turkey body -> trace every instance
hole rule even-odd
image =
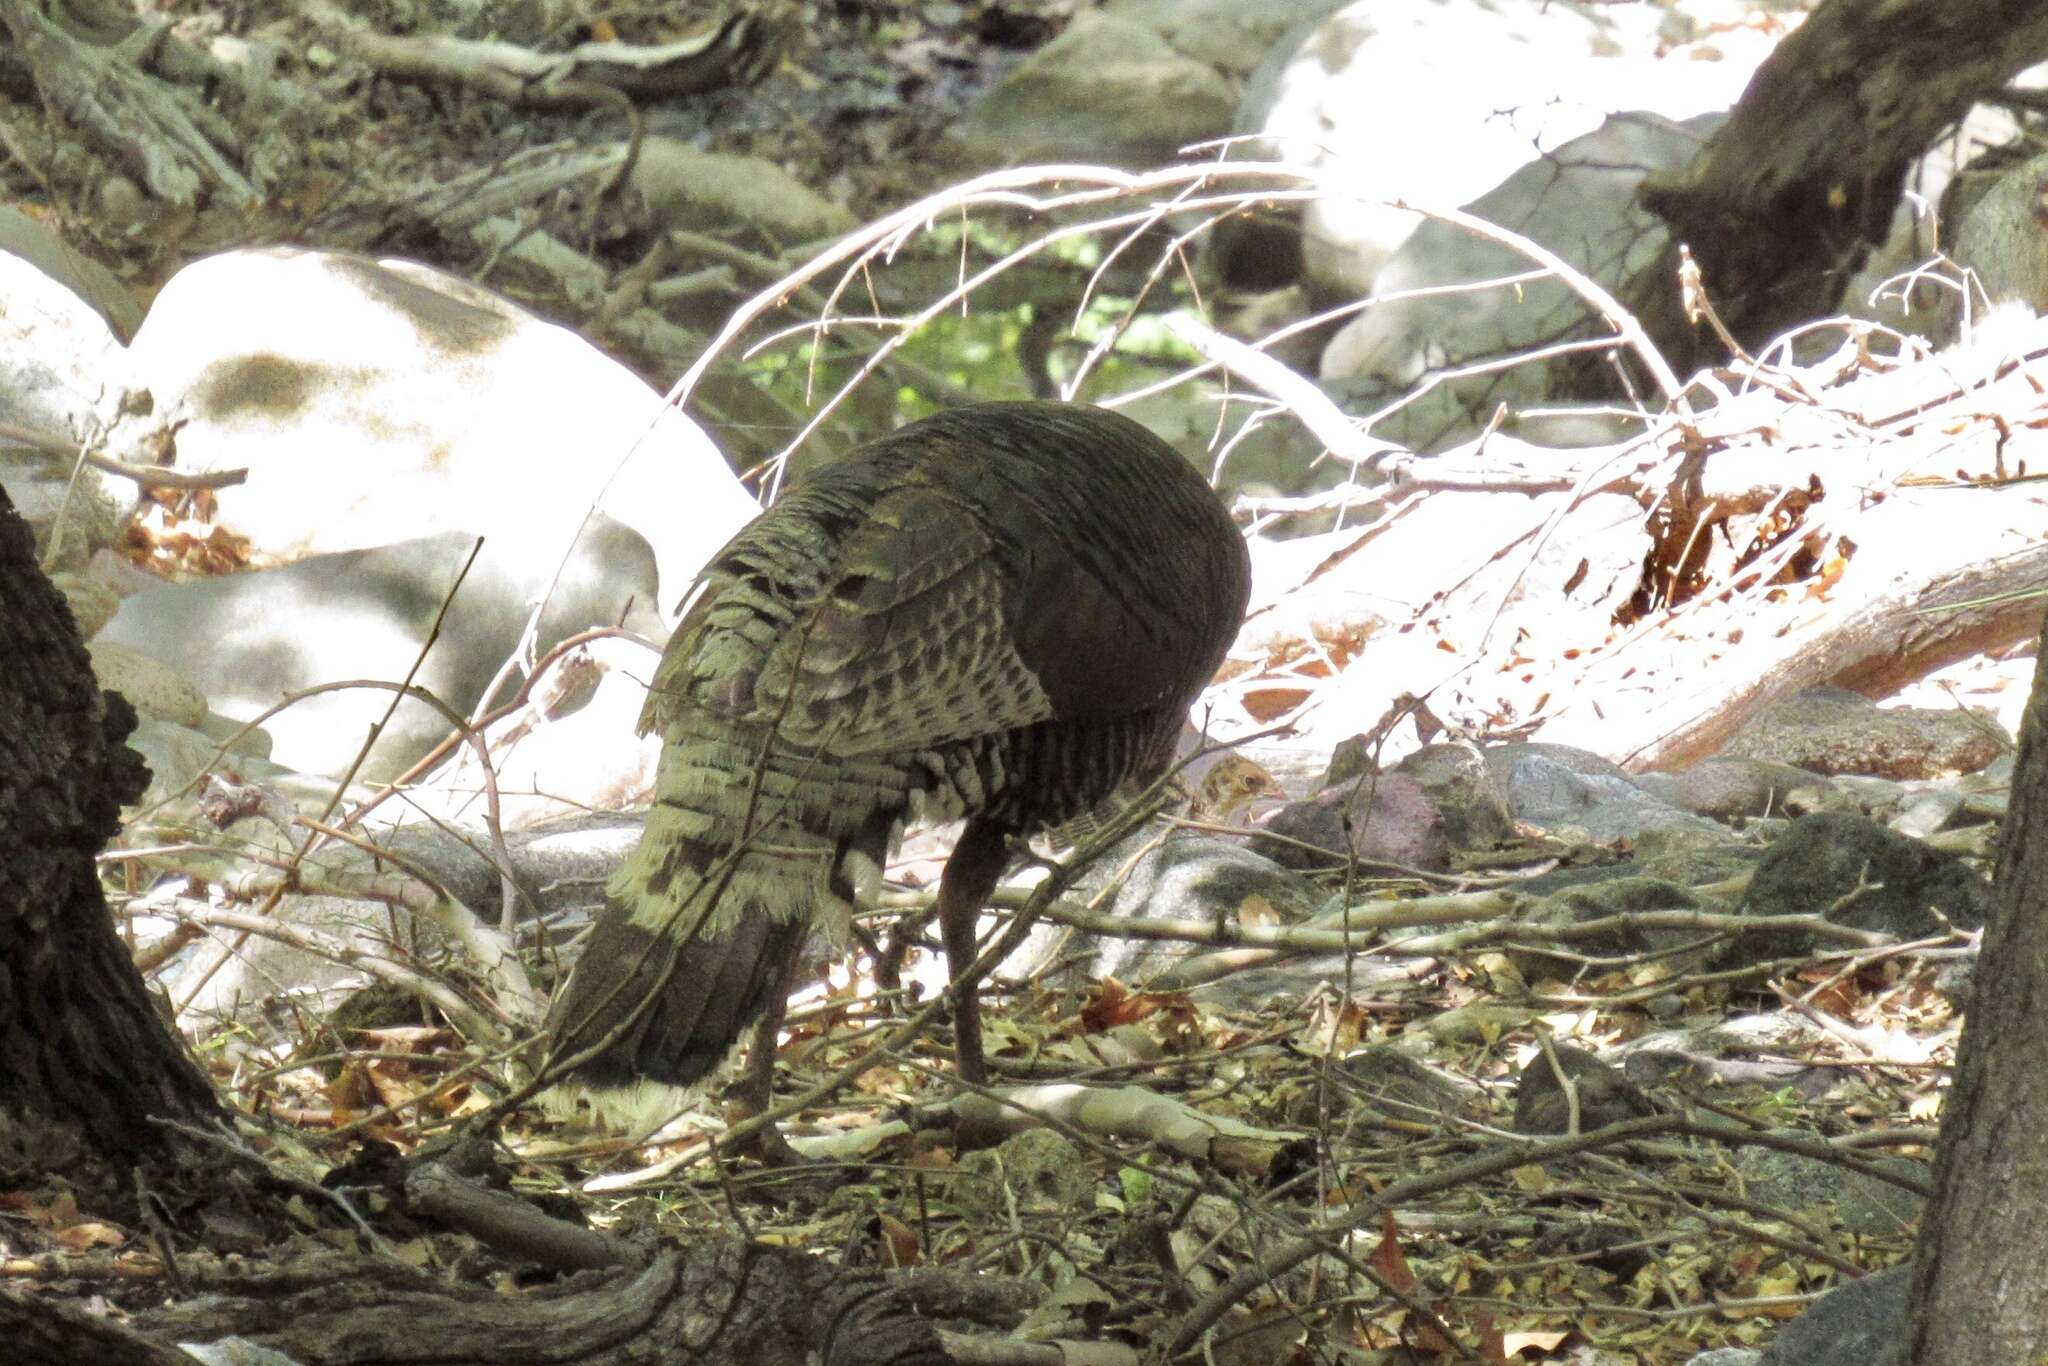
[[[710,560],[656,673],[640,727],[662,737],[655,799],[641,843],[610,884],[609,903],[552,1014],[553,1054],[583,1086],[694,1082],[716,1067],[751,1021],[779,1022],[792,964],[813,927],[839,931],[858,896],[877,881],[891,841],[905,825],[968,820],[940,883],[939,916],[954,973],[972,956],[974,923],[1008,860],[1010,838],[1081,815],[1126,782],[1162,772],[1191,704],[1219,667],[1244,615],[1250,573],[1244,542],[1210,488],[1177,453],[1135,422],[1088,406],[1022,401],[952,409],[869,443],[795,487]],[[978,1023],[970,986],[956,1003],[956,1048],[963,1075],[981,1077]]]

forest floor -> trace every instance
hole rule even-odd
[[[576,1195],[609,1230],[730,1229],[737,1215],[761,1241],[831,1251],[849,1267],[992,1268],[1057,1286],[1067,1321],[1139,1344],[1271,1244],[1396,1183],[1449,1174],[1294,1283],[1246,1301],[1215,1360],[1288,1361],[1313,1311],[1355,1347],[1390,1350],[1446,1330],[1492,1358],[1678,1361],[1701,1347],[1759,1341],[1827,1280],[1901,1257],[1909,1239],[1897,1221],[1847,1231],[1796,1211],[1752,1208],[1715,1148],[1645,1152],[1659,1173],[1612,1202],[1617,1177],[1591,1143],[1585,1167],[1458,1174],[1509,1122],[1515,1079],[1539,1036],[1613,1042],[1671,1022],[1643,1005],[1660,969],[1606,966],[1533,998],[1500,952],[1481,951],[1272,1011],[1102,983],[1084,992],[1018,991],[991,1023],[1010,1080],[1132,1081],[1174,1104],[1164,1115],[1127,1092],[1109,1111],[1067,1114],[1036,1156],[1007,1144],[994,1164],[939,1137],[945,1054],[930,1037],[859,1071],[840,1095],[805,1112],[805,1131],[861,1144],[893,1122],[879,1148],[785,1172],[707,1162],[706,1132],[634,1148],[580,1140],[535,1117],[512,1130],[522,1187]],[[316,6],[280,0],[203,11],[189,0],[164,7],[190,42],[223,32],[276,42],[287,53],[266,93],[234,112],[248,128],[288,117],[298,145],[261,203],[132,214],[118,185],[67,176],[55,147],[15,134],[18,202],[116,270],[142,302],[187,260],[234,246],[284,242],[410,257],[478,281],[564,322],[562,300],[495,276],[491,255],[412,210],[422,191],[542,144],[617,145],[630,131],[614,108],[522,108],[484,94],[366,76],[335,53]],[[786,9],[785,39],[760,79],[646,111],[644,132],[772,161],[865,221],[960,177],[943,132],[963,107],[1060,26],[1085,0],[805,0]],[[370,1190],[380,1156],[416,1144],[416,1122],[455,1123],[489,1103],[482,1089],[447,1083],[472,1061],[451,1029],[401,1014],[303,1022],[308,1057],[343,1028],[347,1047],[264,1074],[221,1038],[201,1056],[230,1098],[265,1117],[273,1158],[312,1179],[352,1152],[336,1180]],[[1823,1064],[1854,1078],[1824,1098],[1758,1081],[1732,1097],[1754,1123],[1840,1134],[1870,1119],[1930,1119],[1940,1050],[1879,1056],[1872,1047],[1953,1024],[1930,965],[1887,960],[1814,970],[1801,980],[1825,1008],[1879,1025]],[[31,1248],[0,1267],[56,1293],[93,1297],[125,1278],[127,1307],[167,1297],[150,1235],[110,1225],[41,1192],[5,1206]],[[356,23],[516,41],[540,52],[608,38],[650,44],[689,39],[706,25],[647,17],[567,23],[537,7],[387,3],[350,7]],[[839,971],[793,1019],[784,1062],[810,1079],[844,1068],[891,1021]],[[1612,643],[1508,619],[1483,684],[1512,691],[1523,718],[1543,713],[1579,658]],[[591,187],[538,204],[533,224],[621,272],[647,251],[648,228]],[[528,1274],[455,1235],[395,1220],[381,1231],[400,1260],[510,1291]],[[1716,653],[1642,661],[1663,642],[1636,642],[1605,685],[1728,692]],[[1342,1060],[1393,1039],[1427,1039],[1431,1067],[1456,1075],[1455,1102],[1409,1079],[1345,1075]],[[1327,544],[1294,587],[1352,601],[1374,585],[1369,536]],[[1729,643],[1771,635],[1764,613],[1809,590],[1749,586],[1701,609]],[[1256,1156],[1233,1167],[1173,1145],[1189,1112],[1241,1127]],[[1305,630],[1285,645],[1283,712],[1334,681],[1323,646]],[[1671,997],[1683,1016],[1716,1017],[1757,996],[1707,981]],[[1760,487],[1819,485],[1787,452],[1773,448]],[[1597,712],[1603,687],[1591,672],[1557,694]],[[1453,633],[1432,616],[1411,637],[1446,659]],[[1525,850],[1531,865],[1608,856],[1560,845]],[[1830,543],[1853,540],[1847,495],[1831,504]],[[647,355],[621,355],[658,388],[675,377]],[[1282,1132],[1317,1136],[1307,1157],[1269,1141]],[[322,1243],[355,1246],[351,1231],[322,1228]],[[1735,584],[1738,566],[1715,564],[1716,587]],[[1542,529],[1540,510],[1506,544]]]
[[[423,189],[495,164],[521,149],[563,141],[605,145],[628,137],[630,123],[614,108],[535,109],[474,92],[369,75],[328,46],[336,30],[323,8],[293,0],[261,0],[244,6],[173,5],[174,33],[197,46],[221,34],[277,46],[264,81],[231,115],[252,138],[264,125],[286,120],[298,144],[254,208],[205,207],[130,217],[102,211],[107,186],[48,175],[17,203],[58,220],[68,238],[113,265],[145,295],[192,257],[230,247],[281,242],[400,253],[463,275],[478,266],[474,245],[438,241],[404,210]],[[1088,0],[1013,0],[1009,3],[875,3],[858,0],[804,0],[750,7],[776,17],[772,59],[758,78],[652,104],[643,110],[645,135],[681,138],[709,150],[764,157],[860,218],[900,206],[970,169],[945,150],[944,129],[972,99],[1045,39]],[[583,23],[563,6],[502,7],[451,4],[351,6],[355,24],[473,40],[510,41],[535,53],[552,54],[592,41],[656,45],[702,36],[709,27],[699,8]],[[588,222],[588,240],[600,247],[608,234],[601,206]],[[33,148],[17,147],[28,166],[49,165]]]

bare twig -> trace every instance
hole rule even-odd
[[[0,421],[0,439],[27,446],[42,453],[67,460],[80,459],[91,468],[130,480],[144,486],[190,490],[215,489],[245,483],[248,471],[244,468],[193,473],[165,467],[134,465],[88,450],[81,450],[79,444],[22,424]]]

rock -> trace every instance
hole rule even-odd
[[[1835,1210],[1835,1220],[1846,1232],[1862,1237],[1907,1239],[1913,1236],[1927,1199],[1911,1190],[1873,1175],[1851,1171],[1845,1173],[1844,1189]],[[1927,1187],[1933,1186],[1933,1170],[1930,1164],[1898,1155],[1871,1156],[1871,1164],[1885,1172],[1915,1180]]]
[[[1222,839],[1182,834],[1160,841],[1155,833],[1141,832],[1104,855],[1080,880],[1076,899],[1093,900],[1112,876],[1129,865],[1103,910],[1115,916],[1190,920],[1205,924],[1292,924],[1309,916],[1322,897],[1303,877],[1248,849]],[[1115,977],[1126,982],[1147,983],[1202,948],[1183,942],[1072,935],[1058,926],[1042,926],[1004,968],[1011,975],[1032,972],[1034,965],[1078,959],[1070,968],[1085,978]]]
[[[486,729],[484,735],[498,789],[498,820],[503,830],[528,829],[591,811],[618,811],[647,805],[652,798],[654,773],[662,745],[660,734],[637,735],[638,722],[660,654],[634,641],[608,638],[584,642],[558,659],[529,689],[529,702]],[[409,791],[406,802],[387,805],[371,819],[373,825],[429,821],[476,825],[488,810],[485,787],[473,746],[465,744]]]
[[[1240,0],[1110,0],[1104,10],[1118,19],[1138,24],[1159,36],[1178,53],[1236,79],[1247,79],[1266,61],[1272,50],[1292,33],[1299,42],[1316,23],[1347,4],[1350,0],[1269,0],[1257,5],[1246,5]]]
[[[1513,820],[1505,794],[1496,781],[1494,770],[1475,744],[1429,744],[1403,757],[1396,770],[1416,781],[1442,817],[1443,834],[1452,849],[1470,851],[1496,848],[1513,835]]]
[[[754,246],[775,252],[849,231],[857,224],[852,214],[801,183],[774,163],[761,158],[707,151],[675,138],[651,136],[644,140],[629,185],[646,199],[650,214],[663,226],[752,236]]]
[[[1231,434],[1226,456],[1221,460],[1219,488],[1228,495],[1244,493],[1267,495],[1296,495],[1342,482],[1345,472],[1339,461],[1317,460],[1324,449],[1295,422],[1265,422]],[[1192,458],[1204,470],[1215,467],[1219,455],[1215,414],[1187,401],[1186,394],[1175,389],[1141,397],[1119,409]],[[1314,373],[1312,357],[1303,373]],[[1302,523],[1290,522],[1290,530]]]
[[[2002,755],[1977,773],[1965,777],[1965,787],[1980,785],[2009,787],[2017,771],[2017,749]]]
[[[83,469],[76,485],[67,489],[64,480],[39,478],[32,475],[24,482],[4,481],[17,510],[35,531],[38,557],[58,573],[80,574],[88,572],[94,558],[126,543],[127,504],[114,493],[112,483],[90,469]]]
[[[173,669],[132,648],[110,640],[98,640],[87,645],[93,670],[101,688],[122,693],[141,715],[190,728],[197,728],[208,714],[207,700],[200,691]]]
[[[117,613],[121,598],[116,590],[88,572],[59,570],[49,576],[64,598],[72,613],[81,638],[90,641]]]
[[[1227,1010],[1266,1011],[1278,1001],[1299,1001],[1318,991],[1346,985],[1358,995],[1400,991],[1413,984],[1408,968],[1403,962],[1371,954],[1349,956],[1334,952],[1247,969],[1224,955],[1194,957],[1148,984],[1156,988],[1188,989],[1193,999],[1206,1006]]]
[[[1516,742],[1485,747],[1481,752],[1496,787],[1506,799],[1511,818],[1540,826],[1568,821],[1601,802],[1616,801],[1632,802],[1648,796],[1625,771],[1601,756],[1566,745]]]
[[[186,265],[160,292],[130,350],[137,375],[155,395],[158,419],[175,433],[177,466],[187,471],[245,468],[247,483],[218,491],[219,520],[247,537],[262,564],[391,544],[454,530],[477,534],[538,566],[564,555],[592,505],[640,533],[655,553],[664,600],[672,604],[703,561],[757,510],[704,434],[628,371],[576,336],[465,282],[407,262],[283,248],[236,250]]]
[[[325,555],[280,568],[164,585],[127,598],[99,641],[132,647],[192,681],[218,713],[240,721],[253,720],[289,695],[324,684],[366,679],[397,682],[413,668],[474,545],[468,533],[452,533],[381,548]],[[470,711],[522,638],[534,603],[548,589],[558,562],[510,540],[486,540],[414,679],[462,715]],[[659,630],[651,609],[655,587],[654,559],[639,536],[600,516],[583,535],[554,588],[535,643],[542,651],[574,631],[629,616],[641,629]],[[308,696],[266,720],[277,762],[304,772],[337,775],[346,769],[394,700],[385,688],[347,688]],[[452,730],[446,716],[421,701],[400,700],[359,774],[367,780],[391,779],[404,772]],[[629,726],[611,740],[629,748]]]
[[[1652,837],[1672,844],[1726,842],[1729,833],[1718,825],[1687,813],[1647,792],[1617,766],[1599,756],[1570,746],[1544,743],[1517,743],[1487,747],[1482,753],[1499,790],[1505,795],[1513,818],[1559,836],[1603,843]]]
[[[1444,836],[1443,818],[1415,778],[1392,770],[1339,785],[1306,801],[1290,802],[1269,816],[1251,842],[1251,850],[1288,869],[1341,868],[1351,859],[1435,871],[1449,867],[1449,846]]]
[[[1858,774],[1839,774],[1832,778],[1837,788],[1849,794],[1858,808],[1873,819],[1888,820],[1904,808],[1910,799],[1911,793],[1904,784],[1893,780]]]
[[[2014,283],[2014,265],[2024,274],[2025,240],[2004,238],[1999,208],[1981,218],[1976,211],[1999,174],[1991,166],[2012,163],[2015,148],[2025,148],[2025,131],[2014,109],[2002,105],[1977,104],[1908,170],[1905,189],[1886,236],[1846,284],[1840,308],[1845,312],[1929,337],[1944,345],[1955,338],[1961,318],[1960,293],[1947,275],[1948,284],[1911,278],[1940,251],[1958,265],[1974,269],[1995,300]],[[2038,66],[2016,75],[2007,88],[2039,92],[2048,82],[2048,67]],[[1830,349],[1839,344],[1839,335],[1811,339]],[[2007,244],[2020,248],[2017,259],[1998,249]],[[1982,308],[1973,300],[1972,314],[1981,323]],[[1982,166],[1989,174],[1973,175]]]
[[[1800,815],[1811,811],[1853,809],[1855,800],[1820,775],[1794,765],[1763,759],[1710,758],[1678,771],[1634,775],[1637,785],[1685,811],[1720,822],[1745,817]]]
[[[1228,132],[1237,94],[1228,81],[1210,66],[1176,52],[1170,43],[1145,25],[1109,12],[1080,13],[1057,38],[1024,60],[961,116],[950,134],[966,156],[977,163],[1001,166],[1039,161],[1080,160],[1139,168],[1171,159],[1184,147]]]
[[[57,234],[12,206],[0,205],[0,253],[11,254],[72,293],[100,316],[112,336],[121,342],[133,336],[142,321],[143,311],[120,278],[98,262],[76,251]]]
[[[1936,975],[1935,985],[1957,1013],[1967,1013],[1974,990],[1978,958],[1981,953],[1981,946],[1941,965]]]
[[[1432,1040],[1439,1044],[1493,1046],[1503,1034],[1528,1026],[1541,1017],[1541,1011],[1528,1007],[1482,1003],[1473,1003],[1438,1012],[1410,1026],[1406,1032]]]
[[[1616,876],[1553,892],[1527,911],[1524,922],[1534,928],[1562,928],[1616,916],[1666,910],[1699,910],[1704,904],[1686,888],[1647,877]],[[1558,948],[1568,954],[1615,958],[1674,946],[1702,938],[1698,932],[1616,928],[1591,937],[1561,941]],[[1577,964],[1546,953],[1519,949],[1509,951],[1509,958],[1526,982],[1572,975]],[[1624,863],[1619,871],[1630,871]]]
[[[1516,883],[1516,890],[1532,896],[1547,896],[1562,890],[1591,887],[1617,880],[1646,879],[1686,889],[1718,883],[1737,877],[1747,879],[1763,856],[1763,850],[1752,845],[1724,843],[1646,854],[1618,862],[1562,866]]]
[[[1306,165],[1326,187],[1304,213],[1301,254],[1312,291],[1326,298],[1357,298],[1386,287],[1379,273],[1420,222],[1413,213],[1388,207],[1391,200],[1443,207],[1469,203],[1618,112],[1641,109],[1677,121],[1733,105],[1771,41],[1730,28],[1714,35],[1712,44],[1668,43],[1655,30],[1664,10],[1520,0],[1358,0],[1317,25],[1251,83],[1235,131],[1265,135],[1235,153],[1248,158],[1276,158]]]
[[[1329,760],[1320,779],[1314,786],[1317,791],[1335,788],[1374,773],[1378,768],[1376,737],[1363,733],[1354,733],[1332,747]]]
[[[293,1359],[280,1352],[238,1336],[229,1336],[205,1343],[180,1343],[178,1349],[204,1366],[297,1366]]]
[[[1540,1049],[1525,1063],[1516,1080],[1513,1129],[1525,1135],[1556,1135],[1574,1132],[1583,1133],[1618,1122],[1655,1113],[1653,1104],[1617,1069],[1583,1049],[1567,1044],[1555,1044],[1556,1068]],[[1571,1079],[1578,1103],[1577,1129],[1571,1128],[1571,1105],[1557,1074],[1559,1067]]]
[[[197,728],[200,733],[226,747],[230,754],[246,755],[268,761],[271,757],[273,744],[270,733],[261,727],[238,722],[209,711]]]
[[[1812,1100],[1830,1090],[1837,1079],[1825,1069],[1804,1067],[1797,1063],[1771,1060],[1728,1059],[1688,1052],[1658,1044],[1642,1044],[1632,1041],[1618,1048],[1624,1077],[1637,1086],[1682,1085],[1691,1088],[1712,1086],[1724,1098],[1732,1094],[1729,1088],[1746,1087],[1765,1093],[1790,1092]]]
[[[1433,1125],[1452,1115],[1475,1120],[1485,1117],[1487,1106],[1485,1094],[1477,1085],[1432,1066],[1395,1044],[1378,1044],[1350,1054],[1338,1061],[1334,1074],[1344,1099],[1365,1112],[1366,1121],[1389,1120]],[[1312,1077],[1304,1087],[1283,1101],[1281,1112],[1285,1123],[1314,1128],[1321,1118],[1321,1083]]]
[[[2048,154],[2018,160],[1982,158],[1963,174],[1978,181],[1967,198],[1953,206],[1951,256],[1956,265],[1974,272],[1982,292],[1971,308],[1971,317],[1981,320],[1983,305],[2022,304],[2029,319],[2048,308],[2048,245],[2044,245],[2038,216],[2042,183],[2048,179]],[[1954,335],[1964,314],[1954,301],[1944,299],[1939,307],[1945,324],[1937,333],[1945,340]]]
[[[1701,1051],[1740,1054],[1764,1052],[1794,1055],[1823,1048],[1831,1037],[1826,1030],[1800,1016],[1780,1011],[1738,1016],[1705,1025],[1693,1034],[1697,1046]]]
[[[1807,689],[1769,708],[1743,727],[1721,751],[1722,757],[1761,758],[1795,765],[1823,774],[1861,774],[1896,779],[1928,778],[1947,773],[1972,773],[2013,749],[2012,740],[1987,712],[1909,708],[1880,708],[1862,695],[1834,686]]]
[[[1796,819],[1770,847],[1755,872],[1738,911],[1748,916],[1821,914],[1834,923],[1910,939],[1942,932],[1935,912],[1959,929],[1982,927],[1992,907],[1992,886],[1960,858],[1883,828],[1861,816],[1839,813],[1816,813]],[[1796,955],[1822,946],[1809,933],[1786,931],[1766,937],[1745,936],[1737,946],[1746,958]]]
[[[1925,838],[1947,827],[1964,808],[1965,794],[1953,788],[1941,787],[1914,792],[1906,800],[1889,825],[1897,833],[1915,838]]]
[[[506,832],[512,878],[530,902],[520,907],[525,916],[592,911],[602,902],[604,883],[637,842],[643,822],[627,817],[597,815],[542,831]],[[358,968],[277,940],[253,935],[192,1000],[193,1010],[253,1022],[290,997],[330,1005],[352,993],[365,977]],[[355,952],[389,954],[394,941],[408,945],[422,962],[451,950],[438,926],[389,900],[291,893],[282,898],[274,913],[286,924],[304,926]],[[420,826],[390,834],[379,841],[413,866],[424,869],[452,898],[490,926],[500,919],[505,875],[490,862],[491,839],[479,830]],[[318,885],[338,889],[390,877],[390,866],[353,847],[330,846],[316,856]],[[183,998],[185,980],[210,958],[206,951],[186,950],[165,969],[164,981],[173,998]],[[261,836],[259,819],[232,826],[230,833]]]
[[[2010,791],[1965,793],[1961,809],[1965,815],[1991,821],[2002,821],[2008,813],[2010,801]]]
[[[1398,298],[1361,313],[1334,335],[1321,358],[1320,377],[1357,409],[1377,408],[1439,377],[1441,382],[1371,428],[1375,436],[1419,451],[1440,450],[1468,438],[1489,422],[1500,405],[1557,407],[1574,396],[1583,356],[1470,374],[1451,374],[1481,361],[1502,359],[1593,330],[1608,335],[1577,291],[1558,278]],[[1663,224],[1636,203],[1636,190],[1650,172],[1681,168],[1693,160],[1719,116],[1705,116],[1681,124],[1651,113],[1618,114],[1520,169],[1467,205],[1469,211],[1550,249],[1611,290],[1654,262],[1669,244]],[[1526,254],[1442,221],[1425,220],[1406,233],[1398,250],[1373,268],[1375,291],[1383,295],[1499,280],[1526,273],[1532,266]],[[1595,444],[1616,439],[1620,430],[1610,418],[1552,418],[1508,428],[1545,446]],[[1418,202],[1450,206],[1463,201],[1426,199]]]
[[[1073,1210],[1092,1208],[1098,1181],[1087,1154],[1066,1137],[1042,1127],[1014,1134],[994,1148],[962,1155],[949,1193],[951,1200],[971,1218],[1008,1219],[1015,1215],[1071,1214]]]
[[[1906,1329],[1912,1278],[1911,1264],[1904,1264],[1839,1284],[1784,1328],[1763,1354],[1761,1366],[1904,1366]]]
[[[1762,1146],[1744,1146],[1729,1154],[1730,1164],[1741,1174],[1750,1196],[1762,1203],[1796,1213],[1818,1214],[1858,1235],[1897,1238],[1910,1234],[1925,1198],[1890,1182],[1817,1159]],[[1929,1185],[1933,1176],[1927,1164],[1894,1156],[1873,1158],[1873,1165]],[[1820,1142],[1818,1135],[1802,1131],[1787,1131],[1786,1137]]]
[[[134,453],[124,444],[132,430],[123,415],[129,401],[128,364],[106,321],[74,292],[19,255],[0,250],[0,418],[69,444],[90,442],[94,449],[130,459]],[[116,496],[100,473],[87,467],[74,474],[72,458],[38,453],[8,444],[0,447],[0,487],[35,532],[38,557],[48,569],[82,571],[95,550],[118,542],[134,487],[123,482]]]
[[[1640,1086],[1673,1085],[1687,1089],[1740,1087],[1764,1093],[1789,1092],[1812,1101],[1819,1098],[1841,1081],[1838,1070],[1780,1060],[1780,1055],[1799,1055],[1824,1046],[1827,1036],[1821,1028],[1800,1017],[1778,1011],[1657,1030],[1618,1045],[1614,1051],[1627,1079]]]
[[[1721,843],[1666,851],[1640,852],[1627,869],[1635,875],[1653,878],[1683,887],[1697,888],[1749,875],[1763,856],[1763,850],[1752,844]]]

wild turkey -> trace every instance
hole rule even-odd
[[[973,958],[975,921],[1008,861],[1010,839],[1086,812],[1126,781],[1163,772],[1193,700],[1219,667],[1244,614],[1249,580],[1245,544],[1217,499],[1186,460],[1134,421],[1089,406],[1015,401],[945,411],[866,445],[792,489],[710,560],[656,673],[640,727],[664,737],[654,804],[641,843],[610,884],[610,903],[550,1016],[556,1059],[578,1058],[570,1079],[597,1090],[647,1080],[688,1085],[715,1068],[751,1020],[771,1051],[793,963],[814,924],[837,931],[904,824],[968,821],[942,876],[938,901],[945,949],[955,975]],[[956,1065],[970,1081],[984,1076],[975,995],[965,989],[956,1006]],[[765,1105],[770,1072],[757,1047],[750,1102]]]

